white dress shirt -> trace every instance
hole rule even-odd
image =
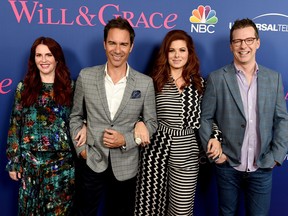
[[[107,72],[107,65],[106,63],[105,70],[105,84],[106,96],[110,113],[110,114],[112,121],[121,103],[124,93],[127,81],[127,78],[129,74],[129,67],[128,63],[127,66],[126,75],[116,83],[114,84],[112,80],[112,79]]]

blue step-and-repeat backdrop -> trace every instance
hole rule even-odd
[[[81,68],[104,63],[106,58],[103,46],[103,28],[106,22],[114,17],[119,16],[129,19],[136,32],[134,49],[129,60],[131,66],[146,74],[150,69],[162,39],[169,30],[176,29],[183,29],[193,37],[201,63],[201,71],[204,77],[214,70],[233,61],[229,46],[229,31],[232,24],[235,19],[247,17],[253,19],[259,28],[261,44],[257,57],[257,62],[280,72],[283,76],[286,99],[288,101],[288,42],[288,1],[248,0],[223,0],[219,1],[199,0],[133,0],[109,0],[0,0],[0,7],[0,105],[0,215],[7,216],[17,215],[17,194],[18,183],[11,181],[5,169],[7,161],[5,153],[9,118],[16,86],[26,73],[28,57],[32,43],[38,36],[48,36],[53,38],[61,44],[73,79],[76,79]],[[204,162],[201,166],[201,170],[195,204],[195,215],[217,215],[217,198],[214,171],[211,165]],[[284,165],[274,168],[274,173],[271,212],[272,216],[288,215],[288,174],[287,170],[288,160],[287,156]]]

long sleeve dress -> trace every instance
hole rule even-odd
[[[44,83],[37,101],[34,105],[27,107],[22,107],[21,102],[21,93],[23,90],[23,82],[20,82],[17,87],[15,95],[15,99],[10,121],[10,125],[8,133],[7,150],[8,163],[6,167],[8,171],[22,172],[21,186],[19,189],[19,215],[28,215],[32,216],[41,215],[68,215],[72,209],[72,200],[74,192],[74,167],[71,144],[71,139],[69,133],[69,123],[70,107],[57,105],[53,99],[53,84]]]

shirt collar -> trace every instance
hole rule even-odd
[[[130,67],[128,63],[126,63],[127,67],[126,72],[126,74],[123,78],[125,77],[127,79],[129,75]],[[107,62],[106,62],[104,70],[105,76],[109,77],[110,79],[110,77],[107,71]]]
[[[236,73],[243,73],[243,71],[237,67],[235,63],[234,64],[234,65]],[[257,75],[259,71],[259,68],[257,62],[256,64],[254,74],[255,75]]]

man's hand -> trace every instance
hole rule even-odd
[[[216,164],[221,164],[225,162],[226,160],[227,162],[227,157],[223,152],[220,157],[216,160],[215,161]]]
[[[123,135],[117,131],[112,129],[105,129],[103,137],[103,143],[106,147],[111,148],[118,148],[125,145],[125,139]]]

